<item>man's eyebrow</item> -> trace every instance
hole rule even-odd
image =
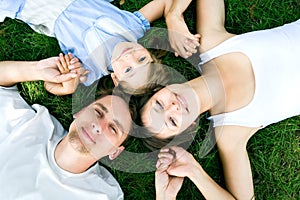
[[[109,113],[108,112],[107,106],[106,108],[103,104],[99,103],[94,103],[101,108],[105,113]]]
[[[114,122],[121,131],[122,133],[126,133],[124,131],[124,127],[122,125],[117,119],[113,119]],[[96,105],[100,107],[105,113],[109,113],[108,109],[104,105],[100,103],[96,103]]]

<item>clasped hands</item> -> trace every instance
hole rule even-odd
[[[79,83],[86,81],[86,75],[90,72],[82,68],[81,62],[79,62],[78,58],[74,58],[71,53],[64,55],[62,53],[57,57],[53,57],[42,60],[37,63],[37,69],[41,76],[41,80],[43,80],[45,89],[49,92],[56,95],[65,95],[74,93]]]
[[[174,53],[176,57],[179,56],[186,58],[190,57],[193,54],[198,52],[197,48],[200,46],[200,34],[191,34],[189,30],[182,14],[180,15],[172,13],[168,13],[167,18],[166,16],[166,21],[168,29],[168,35],[170,44],[172,48],[175,52]]]
[[[179,191],[183,183],[184,177],[189,177],[189,173],[193,170],[194,164],[196,162],[193,156],[181,147],[170,147],[162,149],[158,155],[158,160],[156,166],[155,178],[156,200],[162,200],[176,199],[177,194]]]

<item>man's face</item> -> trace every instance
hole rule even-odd
[[[124,100],[119,97],[111,95],[99,99],[82,110],[74,115],[75,119],[70,127],[69,136],[69,142],[75,150],[83,154],[89,154],[97,160],[108,155],[111,155],[120,150],[120,146],[124,141],[127,137],[131,127],[132,121],[130,113],[127,105]]]

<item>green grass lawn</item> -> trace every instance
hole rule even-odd
[[[300,195],[300,117],[298,116],[267,127],[256,134],[251,139],[248,145],[248,150],[252,168],[255,188],[256,199],[282,199],[286,200],[295,199],[299,199]],[[242,33],[254,30],[265,29],[270,28],[294,21],[300,17],[300,0],[250,0],[246,1],[234,0],[226,0],[226,28],[233,33]],[[0,60],[37,60],[58,55],[60,49],[55,39],[34,32],[25,24],[16,20],[6,19],[4,23],[0,23]],[[72,119],[72,96],[57,97],[47,93],[43,88],[42,82],[29,82],[19,84],[20,89],[25,99],[31,104],[36,103],[45,105],[56,118],[67,128]],[[154,180],[154,172],[140,173],[130,173],[124,172],[114,169],[110,169],[113,174],[119,182],[125,194],[125,199],[155,199]],[[223,186],[223,182],[222,169],[216,148],[203,158],[199,156],[199,151],[208,126],[208,122],[203,115],[201,119],[198,133],[196,138],[189,149],[213,179]],[[173,67],[188,79],[197,77],[198,73],[192,65],[187,61],[180,58],[175,58],[172,53],[167,53],[163,58],[163,63]],[[177,199],[204,199],[197,189],[190,181],[186,179]],[[135,11],[150,0],[125,0],[125,4],[120,7],[117,0],[113,3],[123,9],[131,11]],[[195,16],[194,3],[192,3],[185,15],[188,25],[193,33],[195,30]],[[137,140],[133,140],[128,145],[127,150],[134,152],[141,152],[146,150]],[[159,20],[152,25],[158,27],[165,27],[164,20]],[[134,162],[128,161],[130,166],[130,164],[134,165]]]

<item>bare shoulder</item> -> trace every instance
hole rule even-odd
[[[215,127],[215,136],[219,147],[223,145],[231,145],[240,144],[244,143],[245,146],[247,142],[260,128],[261,127],[249,127],[241,126],[227,125],[225,126],[221,126]]]
[[[200,43],[200,53],[206,52],[207,51],[215,47],[225,41],[236,35],[231,33],[230,33],[225,30],[221,31],[209,31],[201,34]]]

